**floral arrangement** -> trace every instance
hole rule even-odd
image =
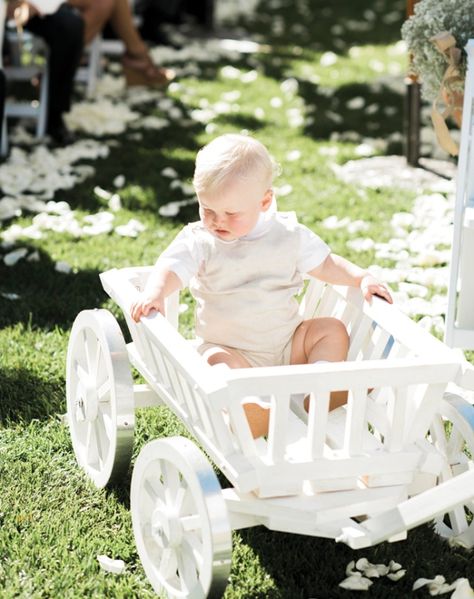
[[[425,99],[433,101],[437,96],[447,67],[446,58],[436,47],[431,38],[446,30],[456,39],[456,47],[462,51],[458,67],[461,75],[465,76],[466,64],[466,55],[464,51],[464,47],[469,39],[474,36],[474,0],[422,0],[415,4],[414,13],[402,26],[402,37],[406,42],[409,50],[413,56],[412,70],[421,77],[422,85],[422,94]],[[460,91],[462,91],[463,84],[459,83]]]

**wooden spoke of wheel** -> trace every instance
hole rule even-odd
[[[179,437],[154,440],[145,446],[138,458],[133,471],[131,494],[132,521],[137,548],[144,568],[150,582],[157,593],[166,593],[169,598],[203,599],[207,597],[220,597],[227,583],[230,569],[231,547],[231,532],[225,502],[217,478],[210,465],[202,454],[189,440]]]
[[[448,480],[468,470],[474,458],[474,406],[459,396],[452,394],[446,394],[441,406],[440,412],[436,416],[430,428],[431,437],[436,447],[445,458],[445,462],[440,477],[440,483]],[[473,499],[461,505],[457,506],[444,515],[435,520],[435,530],[442,536],[467,547],[474,547],[474,494]]]
[[[73,447],[79,464],[98,487],[102,487],[115,478],[122,476],[128,467],[130,461],[133,443],[134,419],[133,386],[126,347],[120,328],[112,314],[106,310],[85,310],[77,316],[72,329],[68,347],[66,384],[67,392],[68,417]]]

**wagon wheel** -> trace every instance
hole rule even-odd
[[[147,576],[155,591],[166,595],[171,599],[203,599],[207,597],[222,597],[229,576],[232,545],[227,509],[218,480],[211,466],[198,448],[190,441],[181,436],[151,441],[141,451],[134,467],[131,488],[131,508],[133,527],[137,549]]]
[[[133,385],[125,342],[117,322],[111,313],[103,309],[82,311],[75,320],[68,345],[66,382],[68,419],[73,446],[77,461],[98,488],[104,487],[109,481],[116,479],[126,472],[130,462],[133,445],[134,415]]]
[[[468,470],[474,466],[474,406],[458,395],[446,393],[439,412],[436,416],[431,426],[430,433],[436,447],[445,457],[446,461],[440,476],[440,482],[444,482]],[[458,505],[449,512],[435,520],[435,530],[441,536],[467,547],[474,547],[474,489],[472,499],[462,505]]]

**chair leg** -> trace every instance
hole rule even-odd
[[[46,62],[41,80],[38,114],[37,118],[36,135],[39,139],[46,135],[48,112],[49,76],[49,68]]]
[[[100,77],[101,71],[101,60],[102,56],[101,47],[102,38],[101,35],[97,35],[90,45],[89,62],[87,76],[87,96],[91,97],[94,93],[98,78]]]
[[[1,132],[0,155],[5,157],[8,153],[8,147],[7,124],[7,119],[5,115],[4,115],[2,121],[1,128]]]
[[[7,155],[8,149],[7,129],[6,124],[5,106],[6,86],[6,77],[0,65],[0,155],[3,156]],[[0,7],[0,12],[2,10]]]

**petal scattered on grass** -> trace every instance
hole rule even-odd
[[[393,581],[397,581],[401,579],[406,574],[406,570],[404,569],[400,569],[395,572],[391,572],[387,574],[387,578],[388,578]]]
[[[120,574],[124,572],[125,568],[125,564],[123,560],[119,559],[112,559],[105,555],[98,555],[97,559],[101,568],[106,571],[112,573],[116,574]]]
[[[125,180],[126,182],[125,176],[122,174],[120,174],[115,177],[113,181],[113,185],[118,189],[123,187],[125,184]]]
[[[18,248],[6,254],[3,259],[5,265],[10,267],[15,265],[21,260],[28,254],[28,248]]]
[[[15,301],[19,299],[20,299],[21,296],[15,293],[5,292],[1,292],[0,295],[4,298],[11,301]]]
[[[474,599],[474,591],[470,585],[469,580],[465,578],[460,578],[455,581],[456,586],[455,591],[451,596],[451,599]]]
[[[454,589],[456,585],[455,583],[451,585],[447,584],[445,577],[441,575],[437,575],[434,579],[420,578],[415,581],[412,588],[413,591],[417,590],[427,585],[430,595],[435,596],[439,595],[444,594]]]
[[[367,591],[373,583],[370,579],[364,577],[359,573],[355,573],[342,581],[338,586],[347,590],[362,591]]]
[[[124,225],[122,225],[115,227],[115,231],[118,235],[126,237],[130,237],[134,238],[138,236],[138,234],[144,231],[146,227],[142,223],[135,219],[130,219],[128,223]]]
[[[72,268],[67,262],[63,261],[57,261],[55,264],[55,271],[59,272],[60,273],[67,274],[71,273],[72,269]]]

